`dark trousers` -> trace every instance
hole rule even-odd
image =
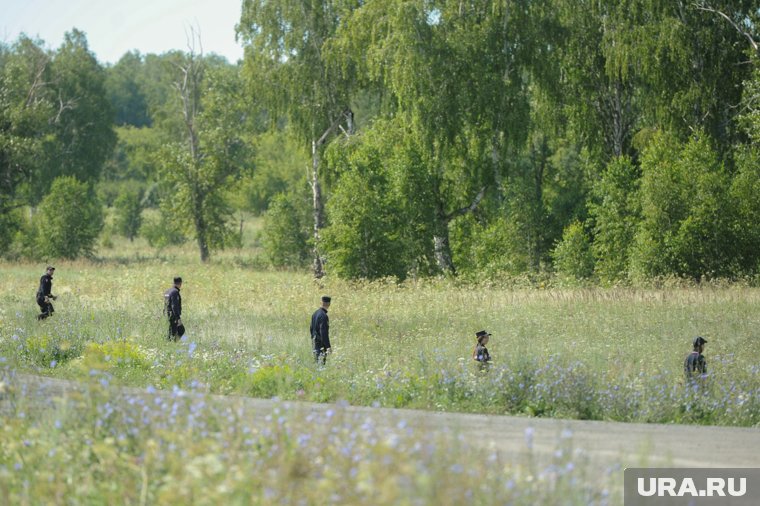
[[[327,354],[326,349],[320,337],[312,337],[313,347],[313,351],[316,363],[324,365],[326,362],[326,358]]]
[[[37,302],[40,307],[41,311],[40,315],[37,316],[38,320],[42,320],[52,315],[54,311],[53,304],[48,301],[44,299],[37,299]]]
[[[174,341],[178,341],[185,333],[185,328],[183,324],[179,324],[179,319],[173,319],[169,318],[169,332],[168,339]]]

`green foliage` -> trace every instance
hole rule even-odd
[[[56,112],[55,92],[49,84],[53,81],[51,55],[45,50],[41,41],[34,40],[22,35],[14,45],[7,49],[3,48],[0,64],[0,215],[31,200],[30,180],[40,177],[48,161],[47,154],[55,142],[50,123]]]
[[[760,201],[757,197],[760,193],[760,150],[751,148],[738,153],[737,162],[737,173],[732,181],[730,190],[730,199],[735,211],[734,220],[729,227],[735,233],[736,243],[732,245],[736,252],[736,260],[742,273],[750,274],[757,273],[760,268]]]
[[[397,207],[392,199],[387,198],[388,192],[388,183],[376,175],[372,176],[355,169],[342,176],[331,197],[329,211],[330,226],[325,229],[323,236],[328,259],[328,269],[343,277],[373,279],[392,276],[402,279],[406,276],[406,264],[404,256],[404,246],[398,234],[400,227],[396,221],[399,215],[395,214]]]
[[[99,234],[103,226],[104,220],[102,206],[91,187],[69,175],[54,179],[50,192],[41,203],[35,220],[38,230],[36,254],[44,258],[57,258],[74,259],[80,256],[91,256]]]
[[[157,180],[158,174],[158,168],[155,156],[164,141],[162,132],[157,128],[136,128],[128,126],[115,128],[118,139],[112,157],[105,162],[103,179],[109,181],[135,180],[144,182]]]
[[[596,271],[600,278],[608,283],[626,279],[629,272],[629,262],[637,226],[641,218],[639,187],[639,170],[628,157],[620,157],[612,160],[607,166],[600,179],[594,185],[592,199],[589,205],[589,212],[594,224],[594,237],[592,248],[596,264]]]
[[[141,215],[142,213],[142,196],[141,192],[124,192],[115,200],[114,205],[116,215],[114,225],[117,232],[131,241],[137,236],[142,223]]]
[[[15,235],[21,229],[22,223],[19,211],[12,211],[14,212],[0,213],[0,256],[6,254],[10,248]]]
[[[240,22],[236,27],[237,35],[247,48],[243,69],[246,82],[255,98],[266,109],[269,119],[273,123],[283,117],[287,117],[294,134],[306,146],[311,147],[311,142],[317,140],[350,104],[349,96],[353,81],[351,76],[328,70],[324,47],[333,36],[341,21],[359,6],[357,1],[334,0],[305,3],[299,0],[244,1]]]
[[[735,273],[736,243],[734,234],[730,226],[733,209],[729,196],[729,177],[705,135],[697,135],[683,146],[666,134],[659,134],[643,154],[641,190],[642,220],[636,235],[631,267],[637,275],[650,276],[676,275],[696,278],[730,276]]]
[[[147,369],[150,365],[145,355],[135,343],[127,341],[107,341],[103,343],[97,343],[91,342],[86,344],[83,354],[84,365],[88,372],[93,369],[103,370],[111,366],[122,368],[128,368]]]
[[[106,76],[105,85],[109,101],[114,112],[114,123],[119,126],[128,125],[135,127],[149,127],[151,122],[146,95],[141,85],[140,80],[143,70],[143,61],[141,55],[135,50],[124,54],[115,65],[106,69]]]
[[[278,194],[286,193],[300,187],[304,186],[305,169],[308,165],[308,160],[306,156],[292,138],[284,131],[265,132],[257,136],[254,142],[256,150],[253,165],[255,169],[252,174],[244,176],[234,189],[236,201],[238,208],[257,214],[265,213]]]
[[[72,175],[83,181],[94,183],[99,178],[103,164],[110,155],[116,142],[116,137],[112,125],[112,110],[106,96],[104,71],[90,51],[84,33],[75,29],[65,35],[64,42],[53,56],[53,67],[57,92],[61,105],[56,117],[53,130],[56,137],[56,151],[50,158],[53,163],[49,173],[43,174],[49,184],[57,175]]]
[[[562,239],[553,250],[554,266],[558,273],[562,276],[577,280],[589,278],[593,274],[594,268],[594,259],[590,249],[591,244],[590,240],[584,229],[582,224],[578,222],[574,222],[565,228]]]
[[[266,256],[271,264],[276,267],[305,267],[308,263],[310,253],[309,242],[309,214],[311,203],[308,199],[293,193],[276,195],[272,201],[265,215],[265,222],[263,232],[263,245]]]
[[[142,223],[139,231],[139,235],[145,238],[148,242],[150,246],[160,248],[173,245],[179,245],[185,243],[187,240],[182,228],[170,211],[161,208],[159,211],[149,214],[142,219]]]
[[[462,273],[470,275],[481,275],[486,279],[502,274],[517,275],[531,270],[531,253],[525,240],[527,225],[516,208],[518,202],[514,200],[499,211],[499,216],[484,222],[479,222],[473,217],[465,217],[452,226],[452,235],[455,261]]]
[[[352,277],[461,272],[479,280],[498,273],[544,275],[565,229],[577,220],[589,231],[596,275],[604,284],[663,276],[754,276],[758,271],[754,160],[758,134],[759,62],[747,40],[759,40],[760,20],[753,1],[674,4],[645,0],[476,2],[415,0],[302,2],[293,0],[243,1],[237,33],[247,50],[243,64],[235,67],[218,56],[174,51],[158,55],[129,52],[116,64],[105,68],[96,61],[83,32],[72,30],[56,50],[25,36],[0,47],[0,246],[11,257],[37,255],[37,226],[18,212],[26,205],[35,210],[58,175],[97,184],[99,198],[110,207],[125,190],[146,189],[142,207],[163,207],[166,223],[151,222],[144,229],[152,244],[169,244],[193,236],[205,262],[213,249],[241,243],[233,226],[232,211],[265,213],[277,194],[300,195],[310,162],[313,191],[323,188],[322,201],[299,209],[298,216],[286,218],[279,199],[269,222],[278,224],[269,233],[291,242],[267,246],[272,263],[300,266],[308,229],[313,235],[310,246],[320,259],[329,252],[336,270]],[[318,241],[328,213],[332,216],[327,253]],[[300,221],[310,207],[312,225]]]
[[[48,368],[53,368],[57,366],[62,366],[65,362],[80,356],[82,352],[82,348],[80,344],[58,336],[53,336],[46,334],[37,334],[39,335],[30,336],[23,340],[19,354],[27,361],[36,366]]]
[[[183,230],[192,231],[198,244],[201,261],[208,262],[211,249],[224,247],[237,237],[232,227],[232,210],[227,198],[228,192],[247,167],[249,156],[249,146],[242,137],[241,118],[245,118],[244,107],[246,103],[237,68],[228,66],[214,67],[193,52],[179,56],[176,73],[178,97],[183,105],[182,111],[176,111],[175,117],[183,120],[185,129],[175,142],[166,145],[158,153],[159,174],[164,191],[162,195],[162,205]],[[171,134],[171,121],[163,126]]]
[[[343,277],[372,279],[394,276],[402,280],[412,268],[416,250],[411,230],[422,232],[425,223],[420,223],[419,209],[426,205],[424,193],[419,193],[417,202],[404,202],[402,197],[414,182],[409,173],[410,153],[399,138],[403,133],[395,123],[377,122],[372,129],[344,144],[334,143],[327,154],[329,173],[341,175],[332,188],[333,194],[328,204],[329,225],[323,234],[328,260],[328,268]]]
[[[760,55],[755,53],[752,58],[754,69],[752,73],[744,83],[744,87],[742,100],[744,112],[739,119],[741,125],[748,136],[752,139],[755,144],[760,143]]]
[[[123,194],[127,193],[146,194],[146,183],[132,179],[127,180],[114,181],[112,180],[101,180],[96,186],[96,193],[103,204],[107,207],[113,207],[116,200]],[[144,196],[142,200],[147,201]]]

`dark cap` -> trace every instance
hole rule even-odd
[[[52,270],[54,271],[55,269],[56,268],[50,265],[49,264],[46,268],[46,271],[50,271]]]
[[[699,346],[707,343],[707,340],[700,336],[698,336],[694,338],[693,342],[693,346]]]
[[[490,336],[492,335],[485,330],[481,330],[481,331],[476,332],[476,337],[477,339],[481,339],[483,337]]]
[[[180,277],[175,277],[173,281],[174,281],[174,284],[182,283],[182,278]]]
[[[324,303],[330,303],[331,301],[331,297],[326,295],[321,297],[321,301]]]

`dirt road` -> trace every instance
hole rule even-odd
[[[760,467],[760,429],[753,428],[644,424],[550,419],[434,412],[414,410],[344,406],[298,402],[287,402],[231,396],[210,396],[214,402],[244,408],[253,420],[266,417],[278,406],[300,413],[314,412],[317,416],[329,410],[340,410],[347,416],[369,418],[378,426],[391,428],[402,424],[417,429],[455,435],[479,434],[479,438],[467,438],[489,448],[496,449],[505,457],[523,455],[530,446],[534,455],[549,456],[554,453],[561,438],[571,439],[573,448],[580,451],[591,467],[602,469],[610,466],[631,467]],[[28,406],[43,410],[52,405],[52,400],[66,397],[86,387],[80,383],[20,374],[14,381],[18,390],[27,399],[37,399]],[[147,392],[143,389],[113,387],[115,394],[131,395],[171,396],[171,392]],[[0,418],[9,401],[0,400]]]

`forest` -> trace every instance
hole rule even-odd
[[[669,278],[757,280],[760,269],[760,11],[754,1],[569,0],[243,0],[236,34],[246,53],[239,63],[203,51],[202,39],[191,29],[184,49],[158,55],[128,52],[114,65],[98,63],[84,33],[73,27],[58,49],[26,36],[0,46],[0,255],[9,260],[96,258],[105,233],[144,239],[154,248],[191,243],[202,262],[211,262],[217,250],[242,247],[242,222],[253,217],[262,217],[257,265],[355,279],[456,276],[477,281],[497,279],[556,279],[614,285]]]

